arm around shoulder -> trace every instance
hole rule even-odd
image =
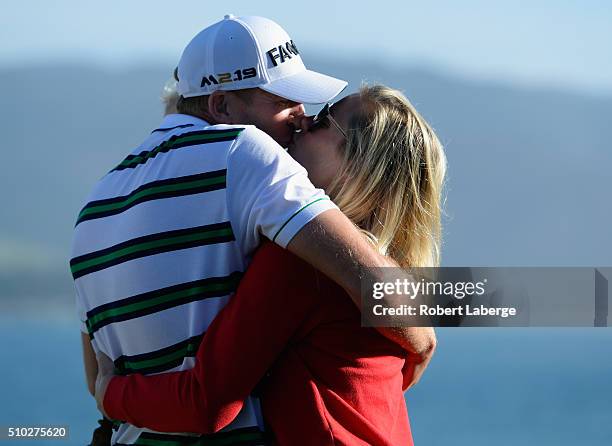
[[[361,280],[377,281],[380,267],[398,267],[397,263],[377,252],[372,245],[346,216],[336,208],[320,214],[304,226],[293,238],[287,246],[289,250],[325,274],[343,288],[350,296],[355,304],[361,309]],[[436,345],[435,333],[431,327],[403,327],[393,328],[379,327],[378,330],[386,337],[417,357],[421,363],[431,357]]]

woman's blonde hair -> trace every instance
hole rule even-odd
[[[342,167],[338,175],[327,189],[328,194],[345,214],[372,239],[380,252],[396,260],[401,267],[439,266],[440,260],[441,236],[442,191],[446,169],[446,160],[441,144],[433,130],[401,92],[381,85],[362,86],[359,92],[361,109],[356,111],[349,123]]]

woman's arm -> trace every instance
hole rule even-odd
[[[90,394],[93,396],[95,395],[95,384],[98,371],[98,366],[95,353],[91,344],[89,336],[81,331],[81,338],[85,375],[88,389]]]
[[[268,243],[259,250],[235,294],[209,327],[199,347],[194,368],[186,371],[167,373],[152,376],[134,375],[113,378],[102,395],[97,395],[108,417],[125,421],[137,426],[164,432],[186,432],[209,433],[216,432],[230,423],[240,411],[246,398],[261,379],[295,332],[312,305],[312,285],[317,273],[307,264],[276,245]]]

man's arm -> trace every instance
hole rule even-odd
[[[370,279],[370,283],[376,281],[384,281],[384,278],[375,277],[379,267],[399,267],[394,261],[378,253],[362,234],[343,213],[335,209],[331,209],[320,214],[304,226],[292,239],[286,248],[312,265],[345,289],[357,306],[361,308],[361,281]],[[435,331],[430,327],[379,327],[378,329],[384,336],[400,345],[409,352],[417,356],[419,364],[427,364],[436,347]]]
[[[89,392],[94,397],[95,389],[95,384],[98,370],[98,366],[95,353],[92,346],[88,335],[82,332],[81,333],[81,339],[83,355],[83,358],[86,380]]]
[[[376,274],[370,267],[398,267],[394,262],[378,253],[351,222],[327,199],[322,190],[315,188],[307,177],[307,172],[267,135],[256,129],[249,127],[241,133],[228,157],[227,172],[227,201],[230,220],[235,231],[237,240],[246,254],[258,246],[261,234],[292,252],[315,267],[345,289],[360,308],[360,281]],[[380,328],[381,333],[407,350],[423,359],[430,355],[435,345],[435,336],[431,328]],[[387,298],[393,301],[394,295]]]

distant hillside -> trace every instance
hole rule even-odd
[[[444,264],[451,265],[612,265],[610,171],[612,164],[612,129],[609,123],[612,112],[612,98],[597,98],[562,92],[521,89],[502,85],[483,85],[420,69],[381,67],[366,61],[321,60],[308,60],[311,67],[347,79],[353,92],[363,79],[382,82],[403,90],[437,130],[446,147],[449,169]],[[158,122],[162,112],[158,96],[173,67],[153,66],[123,71],[108,71],[90,66],[61,66],[43,65],[17,69],[0,69],[0,86],[3,103],[3,162],[0,195],[5,211],[0,222],[0,266],[4,283],[17,273],[65,269],[72,227],[77,212],[93,183],[135,146]]]

